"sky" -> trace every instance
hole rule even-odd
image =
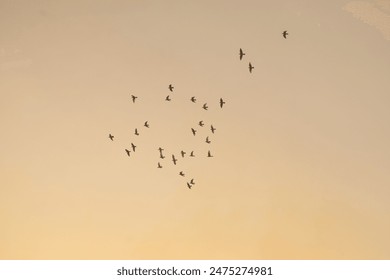
[[[271,1],[174,0],[160,1],[92,1],[0,0],[0,259],[390,259],[390,125],[390,51],[390,0],[344,1],[275,0]],[[131,149],[131,142],[138,147],[128,157],[124,149]],[[158,147],[163,147],[166,159],[159,159]],[[176,166],[170,161],[173,153],[179,159]],[[246,53],[241,62],[238,55],[240,47]],[[218,107],[220,97],[227,101],[223,108]],[[186,185],[193,178],[195,182],[191,190]],[[287,40],[282,37],[283,30],[289,30]],[[131,94],[139,96],[134,104],[131,100]],[[190,150],[195,152],[195,158],[187,157]],[[248,69],[249,62],[255,67],[251,74]],[[183,159],[180,155],[181,149],[188,153]],[[134,135],[134,128],[139,128],[140,136]],[[217,129],[213,135],[210,130],[211,124]],[[168,89],[169,83],[175,87],[172,93]],[[208,111],[201,109],[204,103],[208,104]],[[191,128],[197,129],[197,136],[192,135]],[[167,95],[171,96],[172,102],[164,101]],[[113,142],[107,137],[111,133],[115,137]],[[147,120],[151,128],[142,126]],[[196,104],[189,100],[196,95]],[[206,157],[209,149],[213,158]],[[204,143],[208,135],[211,143]],[[156,168],[159,161],[164,168]],[[182,170],[186,177],[177,175]]]

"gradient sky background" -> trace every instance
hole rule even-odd
[[[236,1],[184,1],[178,0],[156,1],[0,1],[0,259],[390,259],[390,253],[390,74],[390,1],[312,1],[308,0]],[[198,127],[199,137],[193,137],[190,130],[201,119],[217,128],[210,145],[203,142],[209,131]],[[192,160],[179,158],[177,167],[167,157],[182,150],[195,150],[197,157]],[[157,168],[159,146],[165,147],[167,156],[161,170]],[[171,104],[164,101],[170,82],[175,86]],[[129,159],[124,150],[136,142],[138,151]],[[195,178],[196,184],[191,191],[185,185],[190,178]],[[228,102],[222,111],[218,106],[220,96]],[[239,47],[247,53],[241,62],[238,57]],[[136,104],[131,104],[130,93],[139,96]],[[251,75],[248,71],[249,60],[256,67]],[[286,41],[280,34],[287,29],[290,35]],[[215,158],[201,157],[210,149]],[[150,122],[151,129],[141,128],[146,119]],[[132,132],[138,126],[141,134],[137,139]],[[192,104],[188,99],[195,94],[198,104]],[[200,107],[205,101],[210,106],[207,112]],[[180,170],[186,171],[188,178],[177,176]],[[113,143],[108,138],[109,132],[116,136]]]

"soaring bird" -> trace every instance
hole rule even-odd
[[[190,156],[191,157],[195,157],[194,152],[195,151],[191,151]]]
[[[242,58],[245,54],[241,48],[240,47],[239,57],[240,55],[240,60],[242,60]]]
[[[186,175],[182,172],[184,171],[180,171],[179,175],[184,177]]]
[[[133,103],[135,103],[136,98],[139,98],[137,96],[131,95]]]
[[[208,157],[214,157],[212,156],[210,151],[208,151]]]
[[[130,150],[126,149],[125,150],[126,152],[129,157],[130,157]]]
[[[250,62],[249,64],[249,72],[252,73],[252,71],[254,68]]]
[[[133,152],[135,152],[135,150],[136,146],[132,143],[131,144]]]
[[[168,95],[165,100],[167,101],[171,101],[170,96]]]
[[[199,126],[203,127],[204,125],[203,121],[199,121]]]
[[[147,120],[144,124],[145,127],[149,128],[149,125]]]
[[[185,151],[181,151],[181,155],[183,158],[186,153]]]
[[[194,179],[191,179],[190,184],[193,185],[195,184]]]
[[[158,168],[162,168],[161,164],[160,163],[159,161],[158,163]]]
[[[187,186],[190,190],[192,187],[192,185],[191,184],[187,182]]]
[[[211,129],[212,133],[214,133],[216,129],[216,128],[213,127],[213,125],[211,125]]]
[[[164,149],[160,147],[158,149],[161,154]]]
[[[212,142],[210,141],[208,136],[207,135],[206,140],[205,142],[209,144]]]
[[[207,103],[206,102],[203,106],[203,109],[206,110],[208,109]]]
[[[221,98],[220,99],[220,105],[221,109],[226,102]]]
[[[176,165],[177,160],[173,154],[172,156],[172,160],[175,165]]]
[[[168,87],[171,92],[173,92],[174,86],[173,88],[172,84],[170,84],[169,87]]]
[[[194,136],[196,135],[196,130],[192,128],[191,129],[191,130]]]
[[[194,95],[192,98],[191,96],[191,101],[194,103],[196,103],[196,99]]]
[[[114,137],[112,134],[109,134],[109,138],[113,141]]]
[[[135,130],[135,135],[139,136],[137,135],[139,135],[137,128]]]
[[[289,35],[286,29],[282,34],[285,39],[287,39],[287,35]]]

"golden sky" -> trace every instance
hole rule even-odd
[[[390,109],[390,1],[312,1],[308,0],[242,1],[177,0],[157,1],[45,1],[22,1],[0,0],[0,259],[390,259]],[[166,159],[160,160],[164,168],[157,169],[159,145],[165,149]],[[195,151],[196,158],[180,157],[179,150]],[[138,150],[129,157],[124,151],[133,141]],[[175,86],[171,102],[163,101],[169,93],[168,84]],[[172,153],[179,159],[177,167],[169,160]],[[246,54],[241,62],[237,54],[241,47]],[[195,184],[190,191],[185,183],[195,178]],[[218,102],[221,97],[227,102],[221,110]],[[139,96],[135,104],[131,102],[130,94]],[[214,135],[208,129],[212,123],[217,129]],[[249,61],[255,67],[251,75],[248,70]],[[192,136],[190,127],[196,127],[198,135]],[[207,124],[202,128],[196,125],[201,119]],[[195,105],[189,100],[192,95],[198,97]],[[289,37],[284,39],[281,33],[288,29]],[[146,119],[151,124],[149,129],[142,126]],[[133,135],[135,126],[139,128],[140,136]],[[207,102],[210,110],[206,111],[200,107]],[[182,170],[187,174],[183,179],[177,173]],[[114,142],[108,138],[109,132],[115,136]],[[210,149],[214,158],[205,157]],[[210,135],[211,144],[203,142]]]

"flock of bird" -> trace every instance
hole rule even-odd
[[[162,160],[157,162],[157,168],[161,169],[163,166],[161,163],[166,157],[163,152],[164,152],[164,148],[158,147],[159,155],[159,159]],[[170,92],[164,100],[168,102],[172,100],[171,95],[174,91],[174,86],[171,84],[169,84],[168,89]],[[126,154],[130,157],[131,153],[135,153],[137,146],[133,143],[131,143],[131,149],[125,149]],[[185,183],[190,190],[195,184],[195,179],[193,178]],[[174,153],[171,156],[173,164],[177,165],[178,161],[178,157],[177,159]],[[226,103],[221,97],[219,100],[219,105],[221,110]],[[243,56],[246,55],[240,47],[239,52],[239,59],[242,60]],[[138,96],[132,95],[131,96],[132,103],[136,103]],[[195,128],[191,127],[192,136],[196,136],[197,132]],[[249,72],[252,73],[254,66],[249,61]],[[192,96],[189,100],[193,103],[197,102],[196,96]],[[216,129],[211,123],[210,128],[211,133],[214,134]],[[181,149],[180,154],[183,159],[187,153]],[[202,120],[198,122],[199,127],[204,127],[205,124]],[[145,128],[150,128],[149,122],[145,120],[144,125]],[[211,142],[210,138],[208,135],[205,140],[205,143],[210,144]],[[186,175],[183,170],[177,174],[182,177],[185,177]],[[210,150],[208,150],[207,155],[208,158],[212,158],[213,156]],[[285,39],[287,39],[288,31],[284,31],[282,34]],[[114,141],[114,136],[110,132],[109,137],[110,141]],[[208,106],[205,102],[202,107],[204,110],[208,110]],[[134,134],[139,137],[139,132],[137,128],[135,128]],[[194,151],[190,151],[189,157],[195,157]]]

